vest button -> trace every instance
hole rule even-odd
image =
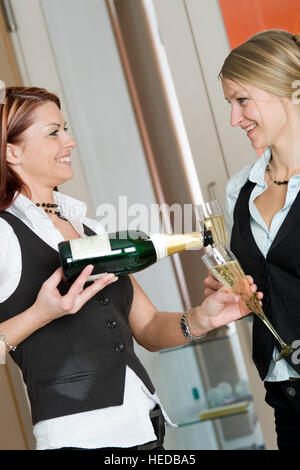
[[[100,299],[99,299],[101,304],[103,305],[107,305],[110,301],[110,299],[108,297],[104,296],[105,297],[100,297]]]
[[[124,351],[125,347],[124,344],[120,343],[117,343],[114,347],[114,349],[115,351],[120,353]]]
[[[286,391],[288,395],[288,396],[292,397],[296,395],[296,391],[294,387],[287,387]]]
[[[112,329],[116,327],[117,324],[116,321],[112,320],[108,320],[107,322],[107,326]]]

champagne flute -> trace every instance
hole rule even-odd
[[[280,360],[284,357],[290,354],[296,349],[285,343],[281,338],[268,319],[263,311],[256,293],[252,293],[244,272],[240,264],[237,259],[228,247],[224,244],[209,246],[207,253],[202,258],[203,261],[215,278],[227,288],[236,294],[241,295],[247,308],[254,314],[260,318],[277,340],[281,347],[280,355],[276,358],[276,362]]]
[[[222,243],[227,244],[227,236],[224,217],[220,204],[218,200],[211,200],[213,201],[203,203],[195,206],[195,211],[197,220],[200,225],[202,230],[210,230],[212,234],[214,243],[218,244]]]

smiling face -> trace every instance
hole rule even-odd
[[[75,140],[67,134],[66,124],[58,107],[55,103],[49,101],[37,107],[33,114],[33,123],[23,132],[19,144],[7,144],[7,160],[14,170],[30,188],[45,187],[52,189],[73,177],[73,171],[71,165],[70,155],[72,150],[76,145]]]
[[[241,127],[246,133],[251,142],[252,146],[256,149],[260,149],[266,146],[272,145],[276,145],[280,140],[284,139],[287,131],[288,119],[289,98],[281,97],[272,94],[250,85],[241,84],[224,78],[222,84],[225,98],[231,105],[231,111],[230,122],[233,127]]]

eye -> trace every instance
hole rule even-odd
[[[57,134],[59,131],[59,129],[58,129],[54,131],[49,134],[51,136],[57,136]],[[69,130],[68,127],[65,127],[64,130],[66,132]]]
[[[237,98],[237,100],[241,106],[242,105],[246,103],[245,102],[249,99],[248,98],[242,97],[241,98]]]

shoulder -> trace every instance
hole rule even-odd
[[[12,238],[16,237],[15,233],[12,227],[4,218],[0,217],[0,250],[3,246],[3,244],[6,245],[11,239]]]
[[[241,189],[246,183],[249,179],[250,174],[255,162],[249,164],[242,168],[239,172],[229,179],[226,186],[225,205],[225,210],[224,214],[228,232],[230,234],[233,223],[233,214],[236,202],[239,195]]]
[[[9,260],[11,255],[14,257],[15,252],[19,248],[20,251],[20,245],[17,237],[14,230],[10,224],[4,219],[0,216],[0,251],[1,255],[0,266],[4,261],[5,259]]]
[[[232,197],[236,196],[237,197],[241,189],[249,179],[249,176],[253,167],[256,162],[253,162],[245,166],[237,173],[228,180],[226,187],[226,197]]]
[[[22,266],[20,244],[14,231],[10,224],[0,217],[0,287],[1,285],[0,294],[0,302],[5,301],[15,290],[19,282],[21,274],[21,264]]]

